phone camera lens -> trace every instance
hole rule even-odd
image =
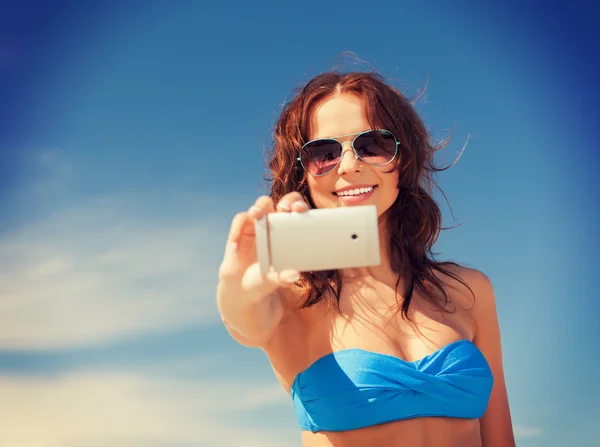
[[[358,235],[354,234],[352,234],[351,237],[354,241],[355,240],[358,238]]]

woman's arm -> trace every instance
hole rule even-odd
[[[493,286],[488,278],[481,272],[474,270],[469,270],[466,280],[475,294],[475,304],[473,311],[476,325],[475,344],[485,356],[491,368],[494,378],[494,383],[487,410],[480,420],[482,444],[483,447],[514,447],[515,443],[510,411],[504,375],[500,332]]]

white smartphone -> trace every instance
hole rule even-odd
[[[272,271],[278,272],[287,269],[294,269],[302,272],[373,266],[381,264],[377,212],[375,205],[319,209],[313,209],[306,212],[271,213],[255,221],[257,254],[262,274]]]

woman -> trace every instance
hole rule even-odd
[[[408,100],[378,75],[367,73],[325,73],[308,82],[284,108],[275,127],[275,146],[269,165],[273,177],[270,196],[260,197],[248,211],[235,215],[219,272],[218,305],[229,334],[240,344],[264,349],[281,384],[290,394],[298,418],[304,447],[366,447],[393,446],[428,447],[504,447],[515,446],[503,373],[500,336],[493,290],[488,278],[479,271],[433,260],[430,250],[440,231],[441,213],[430,193],[434,151],[425,127]],[[375,267],[326,272],[285,271],[261,276],[256,258],[254,220],[268,213],[375,204],[378,214],[382,262]]]

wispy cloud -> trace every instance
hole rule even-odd
[[[32,159],[48,176],[40,176],[17,195],[17,201],[31,208],[43,204],[39,212],[28,213],[28,223],[0,235],[0,349],[22,351],[38,349],[68,353],[75,362],[56,366],[50,371],[36,370],[34,374],[0,375],[0,447],[165,447],[217,445],[228,447],[297,447],[300,440],[289,397],[273,377],[256,374],[218,374],[231,359],[220,351],[189,357],[169,356],[169,360],[144,358],[143,366],[120,358],[101,364],[89,356],[96,344],[115,347],[127,346],[127,336],[141,341],[146,334],[204,325],[209,328],[219,321],[215,299],[216,275],[231,217],[242,199],[176,193],[169,191],[82,197],[66,194],[73,189],[68,179],[74,167],[64,163],[50,151]],[[288,421],[271,428],[269,414],[282,415],[285,407],[289,413]]]
[[[137,374],[118,372],[81,371],[51,378],[0,377],[0,418],[3,427],[0,433],[0,447],[89,447],[102,445],[139,446],[219,445],[224,447],[263,446],[295,447],[300,445],[299,432],[291,417],[289,426],[272,428],[265,423],[263,427],[241,428],[245,415],[273,406],[290,409],[291,403],[288,396],[278,384],[252,384],[224,380],[214,381],[183,380],[171,381]]]
[[[176,215],[167,211],[161,214],[154,208],[152,213],[133,197],[114,197],[90,201],[85,204],[60,211],[54,215],[4,235],[0,241],[0,347],[12,349],[70,347],[112,340],[145,332],[164,330],[186,324],[199,324],[208,319],[217,319],[217,312],[214,297],[218,264],[222,256],[222,248],[229,222],[211,213],[200,217],[197,211]],[[180,202],[178,209],[208,209],[197,196],[185,206]]]
[[[0,378],[0,418],[3,422],[3,429],[0,433],[0,447],[96,447],[107,445],[122,447],[166,447],[189,445],[235,447],[300,447],[300,436],[291,412],[291,400],[278,383],[232,380],[214,378],[173,380],[129,372],[80,370],[49,378],[12,376]],[[515,434],[518,439],[541,437],[543,433],[539,427],[514,425]],[[289,412],[289,423],[270,425],[266,411],[270,409],[280,412]],[[248,415],[266,414],[261,424],[244,422]]]

